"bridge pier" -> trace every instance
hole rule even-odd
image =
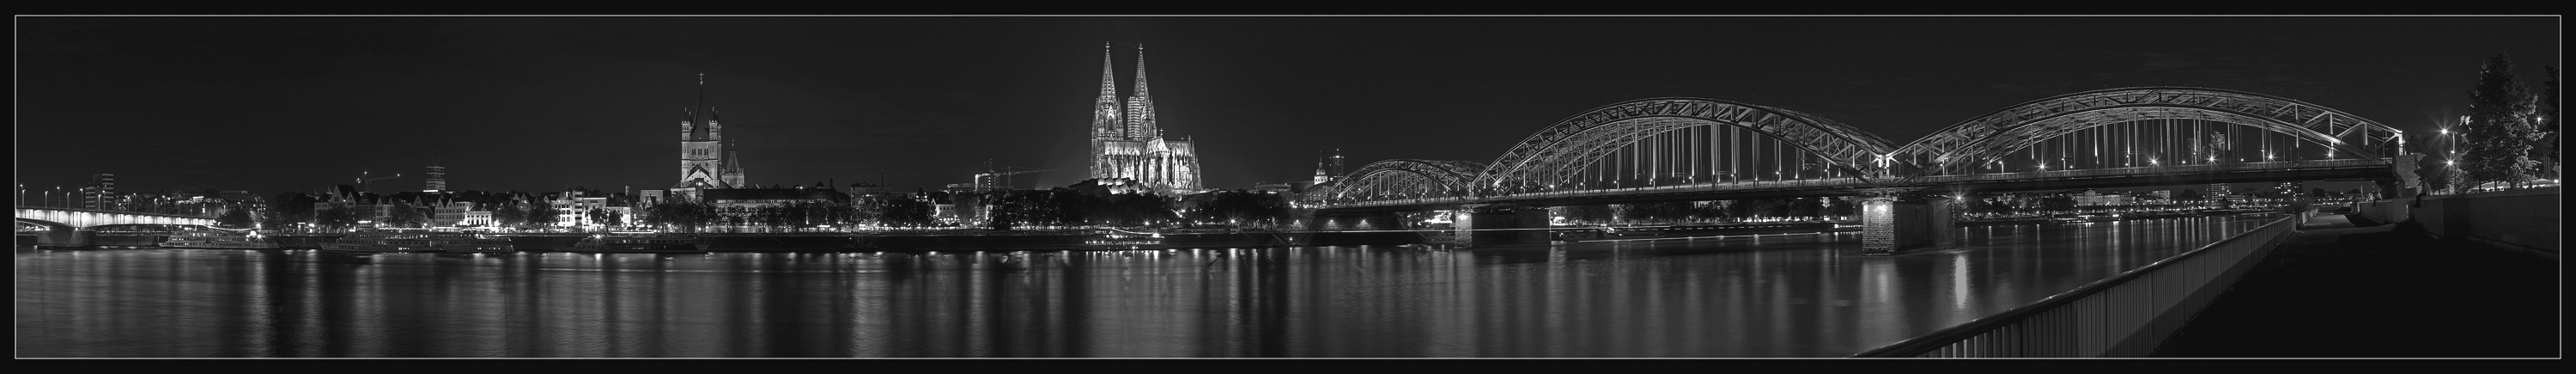
[[[1312,231],[1378,230],[1394,230],[1401,229],[1395,216],[1384,214],[1354,215],[1325,215],[1319,214],[1305,220],[1305,229]]]
[[[1915,194],[1913,189],[1873,189],[1864,191],[1861,203],[1863,255],[1893,255],[1904,249],[1953,245],[1951,206],[1948,196]]]
[[[86,248],[94,245],[95,232],[86,230],[68,229],[57,229],[40,232],[37,236],[38,241],[37,246],[47,248]]]
[[[1549,221],[1548,210],[1544,208],[1479,204],[1464,205],[1452,220],[1453,234],[1460,245],[1516,243],[1544,243],[1548,241],[1548,228]]]

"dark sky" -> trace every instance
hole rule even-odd
[[[2267,93],[2335,108],[2405,129],[2431,131],[2433,119],[2461,115],[2479,66],[2494,53],[2510,53],[2525,83],[2538,88],[2544,66],[2559,66],[2561,18],[2555,16],[2091,17],[1044,17],[17,17],[16,178],[31,189],[75,188],[95,173],[116,173],[121,192],[214,188],[271,194],[348,183],[362,172],[406,174],[375,190],[417,189],[434,151],[453,189],[545,191],[577,186],[609,190],[665,188],[678,180],[680,108],[697,105],[699,72],[707,73],[706,104],[719,109],[753,184],[884,181],[902,190],[965,182],[989,159],[996,165],[1057,169],[1021,186],[1058,187],[1083,179],[1090,104],[1096,97],[1103,43],[1116,45],[1121,93],[1131,91],[1134,47],[1142,42],[1158,113],[1166,135],[1197,140],[1210,187],[1233,188],[1308,178],[1317,152],[1340,148],[1352,167],[1389,157],[1489,161],[1535,130],[1605,104],[1656,97],[1713,98],[1800,111],[1859,127],[1901,144],[1969,118],[2027,101],[2088,90],[2142,86],[2196,86]]]

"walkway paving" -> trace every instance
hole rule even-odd
[[[2339,215],[2320,215],[2267,257],[2201,315],[2164,344],[2153,357],[2376,358],[2444,358],[2563,357],[2559,265],[2558,260],[2462,242],[2431,239],[2409,224],[2380,224],[2361,217],[2358,224]]]

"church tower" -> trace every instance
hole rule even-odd
[[[1112,160],[1113,155],[1121,153],[1114,149],[1113,141],[1126,139],[1124,123],[1121,119],[1122,103],[1116,93],[1113,63],[1110,47],[1104,43],[1103,68],[1098,97],[1095,102],[1094,113],[1091,125],[1091,145],[1093,160],[1090,170],[1090,178],[1113,178],[1118,176],[1117,163]]]
[[[1143,52],[1143,47],[1139,44],[1136,74],[1134,85],[1134,92],[1126,101],[1126,116],[1127,137],[1132,140],[1158,139],[1162,137],[1155,121],[1154,106],[1148,88]]]
[[[427,177],[425,181],[424,192],[439,192],[447,190],[444,175],[444,167],[437,160],[433,151],[433,164],[427,167],[428,170]]]
[[[697,111],[684,107],[684,117],[681,123],[681,141],[683,153],[681,159],[681,178],[672,188],[733,188],[724,179],[724,157],[720,125],[712,115],[701,125],[697,118]],[[700,106],[704,105],[704,74],[700,73]]]

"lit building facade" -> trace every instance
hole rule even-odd
[[[434,193],[447,190],[446,182],[444,178],[444,167],[433,161],[433,165],[427,166],[427,177],[424,182],[424,192]]]
[[[116,205],[113,196],[115,192],[114,174],[110,173],[94,174],[92,183],[82,187],[80,191],[84,201],[83,206],[88,209],[101,210],[111,209]]]
[[[432,209],[431,220],[431,226],[440,227],[469,225],[464,223],[467,219],[467,214],[472,211],[474,203],[466,201],[452,201],[444,203],[435,204]],[[484,216],[485,220],[489,220],[488,211]]]
[[[1193,141],[1166,139],[1158,125],[1149,89],[1140,45],[1132,96],[1121,99],[1116,91],[1113,62],[1109,51],[1104,51],[1103,75],[1091,125],[1091,152],[1090,179],[1122,178],[1135,180],[1159,191],[1176,194],[1188,194],[1203,190],[1198,160]]]
[[[723,141],[719,114],[712,108],[702,111],[684,108],[684,118],[681,122],[681,147],[680,178],[670,190],[671,195],[694,196],[706,189],[740,188],[747,185],[736,153],[729,151]],[[701,91],[700,106],[704,104],[704,75],[700,74]],[[702,121],[698,117],[703,112],[706,118]]]

